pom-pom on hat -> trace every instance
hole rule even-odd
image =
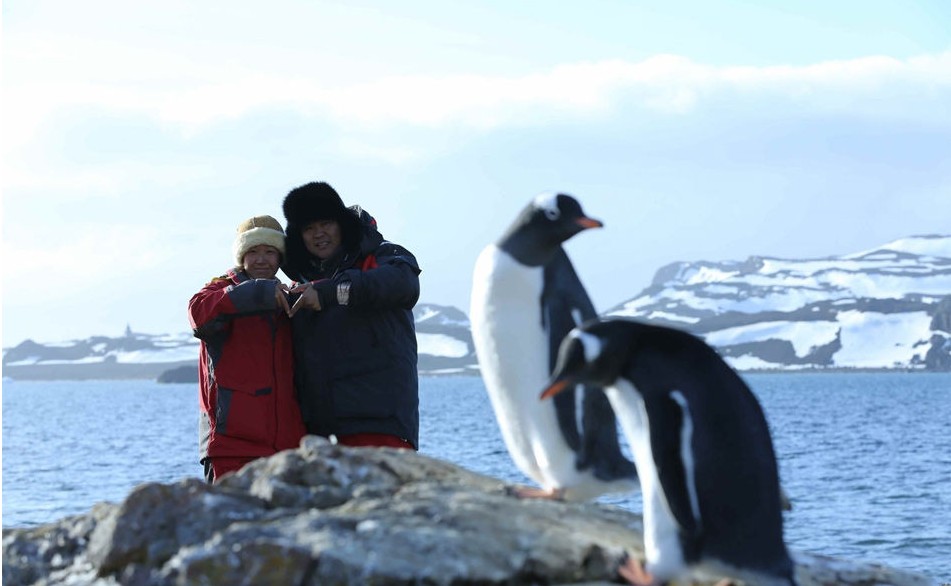
[[[274,218],[268,215],[253,217],[240,223],[237,228],[237,235],[233,245],[233,250],[238,267],[243,265],[243,259],[248,250],[259,245],[267,245],[276,248],[283,258],[285,254],[285,235],[279,222]]]

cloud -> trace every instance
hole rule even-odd
[[[951,52],[903,60],[881,57],[822,63],[803,67],[715,67],[702,65],[682,57],[663,55],[635,63],[616,60],[562,65],[549,70],[519,77],[466,75],[434,76],[396,76],[344,87],[328,87],[312,79],[262,76],[204,87],[161,100],[156,112],[162,119],[192,127],[222,117],[238,117],[259,107],[281,107],[369,130],[406,125],[426,127],[458,126],[485,129],[509,126],[547,124],[553,120],[605,118],[624,108],[677,116],[726,99],[762,100],[815,112],[848,111],[856,115],[916,117],[927,122],[951,123],[951,109],[939,107],[951,102]],[[935,106],[930,112],[920,109],[925,103]]]
[[[795,67],[713,67],[673,55],[636,62],[617,60],[567,64],[522,76],[390,76],[371,83],[330,84],[251,68],[214,72],[173,59],[181,77],[171,84],[104,75],[94,84],[85,75],[32,78],[31,84],[49,84],[32,104],[22,76],[4,90],[36,113],[21,120],[7,98],[3,117],[20,122],[21,141],[38,141],[4,159],[4,207],[5,337],[59,336],[64,324],[94,334],[107,316],[91,318],[80,308],[105,307],[116,316],[139,316],[136,293],[148,289],[150,330],[179,329],[183,300],[227,265],[235,219],[263,211],[280,216],[280,197],[295,179],[323,173],[384,220],[385,232],[427,259],[427,300],[464,305],[475,243],[487,242],[516,195],[554,188],[580,193],[595,213],[610,213],[612,234],[628,235],[633,253],[619,285],[617,265],[602,270],[592,261],[585,276],[600,307],[636,292],[663,263],[690,258],[740,258],[745,254],[827,254],[830,234],[846,240],[932,231],[947,198],[946,162],[951,100],[951,53],[904,60],[876,57]],[[579,259],[603,257],[594,238],[575,243]],[[157,66],[153,74],[166,81],[175,78]]]
[[[238,119],[261,110],[285,110],[370,132],[405,126],[489,129],[609,116],[620,110],[679,116],[707,105],[733,100],[762,102],[820,112],[845,112],[866,116],[899,116],[933,124],[951,122],[951,51],[901,60],[881,56],[800,66],[712,67],[673,55],[660,55],[638,62],[615,60],[567,64],[522,76],[499,76],[462,74],[439,76],[389,76],[370,82],[333,85],[318,71],[305,75],[280,73],[246,64],[218,68],[171,53],[117,51],[115,46],[88,43],[75,48],[87,58],[66,64],[73,71],[60,72],[51,56],[41,51],[7,74],[6,101],[8,144],[30,140],[36,125],[56,111],[72,105],[94,105],[114,111],[144,114],[189,136],[222,121]]]

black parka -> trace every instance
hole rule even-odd
[[[359,225],[359,235],[344,233],[345,248],[341,257],[325,262],[308,253],[301,238],[302,226],[289,221],[287,228],[287,257],[282,268],[287,276],[298,283],[328,279],[335,283],[350,282],[348,305],[331,304],[320,311],[300,310],[293,316],[293,334],[295,357],[295,381],[302,414],[309,433],[325,436],[375,433],[393,435],[407,440],[418,450],[418,393],[417,346],[412,309],[419,298],[419,266],[414,256],[405,248],[385,240],[377,229],[375,219],[355,205],[347,210],[358,218],[357,222],[341,222],[341,228],[350,231]]]

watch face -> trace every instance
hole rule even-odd
[[[343,305],[347,305],[349,300],[349,295],[350,283],[340,283],[337,287],[337,298],[338,304]]]

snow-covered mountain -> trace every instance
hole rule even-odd
[[[842,256],[802,260],[754,257],[741,261],[675,263],[659,269],[651,286],[635,297],[607,312],[685,329],[705,338],[738,370],[871,369],[951,370],[951,235],[907,237],[871,250]],[[29,341],[3,351],[3,376],[15,379],[164,378],[185,382],[197,380],[198,341],[189,334],[151,335],[128,332],[119,338],[100,337],[55,344],[39,344]],[[466,314],[454,307],[420,303],[414,310],[421,375],[479,373]]]
[[[478,366],[471,334],[469,319],[464,312],[454,307],[421,303],[414,308],[414,313],[419,359],[419,370],[421,374],[478,374]]]
[[[951,236],[919,236],[898,240],[870,250],[843,256],[804,260],[752,257],[744,261],[675,263],[659,269],[651,286],[636,297],[607,312],[614,315],[628,316],[692,331],[714,346],[736,368],[742,370],[762,369],[851,368],[948,370],[951,366]]]
[[[155,335],[136,333],[127,328],[125,335],[118,337],[95,336],[87,339],[41,344],[28,339],[15,347],[4,349],[3,362],[3,377],[15,379],[60,380],[156,378],[171,368],[186,366],[194,367],[197,375],[198,341],[189,333],[170,335]]]
[[[101,336],[52,344],[41,344],[28,340],[3,352],[3,377],[15,379],[116,379],[161,378],[170,382],[186,382],[197,381],[198,340],[189,333],[170,335],[153,335],[133,332],[127,328],[124,336],[112,338]],[[427,304],[420,304],[413,310],[416,323],[420,373],[424,375],[477,373],[476,361],[467,318],[463,312],[452,307]]]

